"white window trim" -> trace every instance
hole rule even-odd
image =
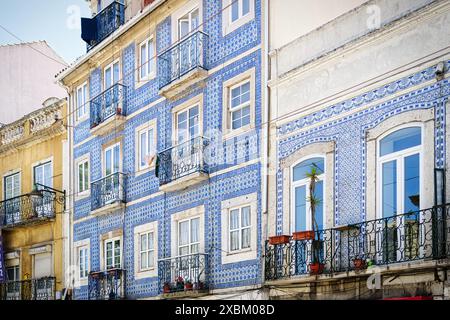
[[[32,163],[31,168],[31,190],[33,190],[34,186],[34,178],[35,178],[34,174],[35,170],[34,172],[35,167],[37,167],[43,165],[47,163],[50,163],[51,167],[52,179],[52,185],[48,187],[54,187],[54,174],[55,176],[54,169],[54,165],[53,156],[51,156],[51,157],[37,161],[37,162]]]
[[[114,71],[113,67],[117,62],[119,66],[119,78],[118,83],[120,83],[122,78],[122,67],[120,61],[122,59],[118,58],[117,58],[109,64],[104,67],[103,70],[103,82],[102,80],[103,87],[103,91],[105,91],[110,88],[106,88],[106,76],[105,76],[107,68],[111,68],[112,74],[112,78],[113,76],[113,71]],[[112,86],[114,86],[114,83],[112,83]]]
[[[172,109],[172,128],[174,128],[172,131],[172,140],[175,146],[178,144],[177,118],[178,114],[187,110],[197,105],[199,110],[199,132],[198,136],[203,136],[203,94],[201,94],[187,101]]]
[[[291,166],[290,171],[290,196],[292,200],[291,205],[291,211],[290,209],[291,216],[290,233],[292,234],[295,230],[296,219],[295,214],[295,187],[306,186],[306,197],[308,197],[309,187],[308,185],[309,181],[307,178],[302,179],[297,181],[293,181],[294,173],[294,167],[304,161],[314,158],[322,158],[324,162],[324,166],[325,172],[318,176],[319,180],[323,183],[323,200],[322,198],[323,215],[322,219],[323,223],[323,229],[326,229],[328,227],[327,222],[326,212],[327,204],[326,194],[325,193],[327,189],[327,157],[323,154],[312,154],[302,158]],[[312,225],[310,210],[310,205],[308,201],[306,201],[306,230],[313,230]]]
[[[155,38],[153,34],[151,36],[147,38],[138,45],[138,82],[139,86],[140,86],[156,77],[156,66],[157,68],[156,59],[156,47]],[[153,46],[154,56],[152,57],[147,57],[148,63],[152,65],[152,72],[149,73],[147,68],[147,74],[146,76],[142,78],[141,75],[141,66],[143,63],[141,55],[141,50],[142,46],[147,45],[151,41],[153,42]],[[147,49],[147,55],[148,53],[148,47]]]
[[[80,157],[75,160],[75,174],[74,172],[75,179],[74,179],[76,184],[75,187],[76,192],[75,197],[75,201],[88,197],[90,194],[90,185],[91,179],[90,168],[91,170],[90,163],[90,158],[89,154],[87,154]],[[86,162],[88,163],[88,189],[81,192],[79,190],[79,165]]]
[[[113,150],[118,144],[119,148],[119,173],[122,172],[122,155],[121,142],[119,141],[105,147],[103,147],[102,152],[102,178],[106,177],[106,153],[109,149],[110,150],[113,152]]]
[[[397,164],[397,173],[397,189],[396,191],[397,199],[404,199],[404,187],[403,183],[398,183],[399,182],[404,182],[403,175],[404,175],[403,168],[403,162],[397,162],[399,160],[415,154],[419,154],[419,174],[420,178],[419,181],[420,199],[424,199],[423,181],[422,177],[424,172],[423,147],[425,142],[424,139],[424,128],[422,123],[414,122],[398,126],[397,126],[387,131],[377,139],[376,162],[377,160],[377,175],[378,179],[376,179],[377,197],[377,210],[376,212],[377,218],[382,218],[382,166],[384,163],[396,160]],[[413,127],[419,127],[421,131],[421,145],[416,146],[382,156],[379,155],[381,140],[387,136],[399,130]],[[405,214],[404,203],[397,203],[398,215]],[[423,201],[421,201],[419,209],[423,209]]]
[[[222,241],[222,264],[234,263],[247,260],[252,260],[257,258],[258,219],[257,208],[257,193],[250,194],[227,200],[221,202],[221,209],[222,207],[221,217],[222,233],[221,237]],[[233,251],[230,250],[231,245],[229,228],[230,220],[230,211],[235,208],[247,207],[245,206],[250,206],[250,213],[251,229],[250,233],[251,237],[250,242],[250,248]]]
[[[123,269],[124,269],[123,262],[123,236],[116,236],[118,237],[106,238],[108,239],[103,239],[102,244],[102,262],[103,270],[107,270],[106,244],[109,242],[113,242],[113,243],[117,240],[121,241],[120,242],[120,268]],[[114,250],[114,245],[113,248]]]
[[[250,229],[250,235],[252,240],[253,236],[251,230],[252,232],[252,226],[254,222],[251,218],[252,214],[251,207],[250,205],[241,205],[230,208],[228,211],[228,222],[229,222],[227,231],[225,232],[228,232],[228,241],[230,250],[229,252],[234,254],[242,252],[251,251],[251,243],[249,248],[242,248],[242,230],[246,229]],[[233,210],[238,210],[239,212],[239,227],[236,229],[231,230],[230,228],[231,222],[231,211],[235,211]],[[245,227],[242,227],[242,209],[246,207],[250,207],[250,225]],[[231,233],[236,231],[240,232],[239,233],[239,238],[238,236],[239,244],[239,249],[235,250],[231,250]]]
[[[234,22],[231,21],[231,3],[235,0],[224,0],[223,3],[222,29],[223,36],[224,36],[232,32],[251,21],[255,18],[255,0],[250,0],[250,6],[249,11],[246,15],[242,16]]]
[[[2,179],[2,187],[3,185],[1,199],[6,200],[5,197],[5,189],[6,187],[5,182],[5,178],[14,175],[19,174],[19,180],[20,190],[20,194],[22,194],[22,176],[21,169],[14,169],[3,174]]]
[[[29,248],[29,253],[28,253],[32,258],[32,270],[31,275],[33,279],[35,277],[34,273],[35,267],[35,256],[39,254],[43,254],[46,253],[50,254],[51,259],[50,270],[50,276],[54,276],[55,272],[55,267],[54,262],[55,264],[54,257],[55,259],[54,253],[54,249],[52,243],[48,242],[37,244]],[[35,248],[40,248],[40,247],[44,248],[45,251],[32,253],[30,251]]]
[[[80,123],[88,119],[90,116],[89,90],[88,81],[86,81],[77,87],[76,86],[75,99],[75,123]],[[86,86],[85,109],[85,114],[80,117],[78,117],[78,90],[84,88],[82,87]]]
[[[157,153],[157,119],[155,118],[135,128],[135,175],[136,177],[155,169],[156,161],[156,157],[153,161],[151,165],[146,165],[142,167],[140,164],[140,133],[145,130],[153,129],[154,134],[153,135],[153,144],[155,148],[155,156]]]
[[[142,225],[134,227],[134,277],[136,280],[145,278],[156,277],[158,276],[158,224],[157,220],[149,223]],[[140,235],[149,232],[153,232],[154,236],[154,267],[144,270],[140,270]]]
[[[255,96],[256,87],[255,74],[255,68],[252,68],[233,78],[228,80],[223,83],[223,119],[222,123],[223,141],[247,132],[255,127],[255,117],[256,119],[255,110],[256,101]],[[250,123],[240,128],[234,130],[232,129],[231,112],[231,89],[243,84],[248,81],[250,82]]]
[[[197,207],[196,207],[174,214],[172,214],[171,219],[171,252],[172,257],[178,256],[179,249],[178,244],[178,227],[179,223],[188,219],[200,218],[199,225],[199,243],[200,241],[199,248],[199,253],[205,253],[204,240],[205,227],[204,212],[204,206],[202,205]]]
[[[79,250],[82,248],[87,248],[88,270],[88,274],[90,273],[91,269],[91,260],[90,253],[91,255],[90,244],[90,239],[88,238],[89,239],[85,239],[75,242],[74,241],[74,246],[73,246],[75,249],[73,253],[74,257],[73,256],[73,261],[75,261],[76,265],[76,274],[75,279],[77,282],[75,286],[76,287],[84,286],[88,285],[88,277],[84,278],[79,277],[80,273],[79,264]]]
[[[185,5],[180,8],[173,13],[171,17],[171,31],[172,37],[175,41],[179,41],[178,27],[178,23],[179,19],[188,13],[196,9],[197,7],[199,10],[199,28],[195,31],[194,32],[203,30],[202,29],[203,15],[203,1],[199,0],[191,0]],[[191,33],[186,36],[188,37],[193,34]]]

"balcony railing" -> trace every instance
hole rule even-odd
[[[91,272],[88,277],[88,300],[112,300],[125,299],[125,276],[126,272],[122,269],[110,269],[110,270],[95,272]]]
[[[204,33],[200,31],[197,31],[190,36],[174,45],[159,55],[158,58],[159,87],[161,89],[174,81],[179,79],[191,71],[198,68],[206,70],[208,40],[208,36]]]
[[[110,204],[119,202],[120,203],[125,203],[126,201],[125,191],[126,175],[122,173],[115,173],[107,176],[101,179],[95,181],[91,183],[91,211],[96,210]]]
[[[203,253],[186,255],[158,260],[159,287],[160,293],[167,294],[178,292],[199,292],[208,290],[209,286],[209,266],[208,255]]]
[[[209,145],[209,140],[203,137],[197,137],[171,148],[166,149],[158,154],[159,159],[158,174],[160,185],[164,185],[181,178],[196,172],[199,173],[209,173],[209,167],[205,160],[205,148]]]
[[[450,232],[448,228],[450,221],[450,205],[443,205],[424,210],[355,224],[351,225],[318,231],[314,239],[302,240],[295,240],[291,237],[288,243],[271,245],[266,241],[265,258],[265,280],[275,280],[313,273],[312,267],[314,262],[319,265],[322,272],[330,274],[340,272],[363,269],[375,265],[384,265],[430,259],[441,259],[450,257]]]
[[[122,25],[124,24],[125,20],[125,7],[121,2],[115,1],[101,11],[91,19],[87,18],[82,18],[82,38],[87,44],[87,51],[89,51],[105,39]]]
[[[41,190],[36,194],[27,194],[16,197],[0,202],[0,226],[3,227],[9,228],[21,225],[29,224],[54,218],[56,210],[55,211],[56,202],[63,203],[64,199],[56,195],[55,191]]]
[[[46,278],[33,279],[17,281],[8,281],[0,284],[0,300],[55,300],[55,284],[56,282],[54,277],[44,277]]]
[[[126,115],[126,91],[127,87],[121,84],[117,83],[112,86],[94,98],[90,102],[90,125],[91,129],[104,122],[111,117],[115,115]]]

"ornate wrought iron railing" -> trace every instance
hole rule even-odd
[[[125,20],[125,5],[117,1],[113,1],[110,5],[106,7],[93,17],[93,24],[95,27],[95,39],[88,42],[87,47],[88,52],[105,39],[122,25],[124,24]]]
[[[160,181],[160,185],[166,184],[193,173],[198,172],[209,173],[209,167],[205,159],[205,150],[209,143],[209,140],[203,137],[199,136],[176,146],[166,149],[158,154],[157,174]]]
[[[98,95],[90,101],[90,127],[93,128],[107,120],[109,118],[115,115],[126,115],[126,95],[127,87],[119,83],[116,83],[108,89]]]
[[[56,192],[47,190],[41,190],[37,192],[23,195],[0,202],[0,226],[9,228],[20,225],[35,223],[38,221],[46,220],[54,218],[56,213],[56,203],[64,203],[66,197],[57,195]]]
[[[95,210],[105,206],[117,202],[126,203],[126,194],[125,190],[126,178],[126,174],[118,172],[107,176],[91,183],[91,210]]]
[[[198,68],[206,70],[208,39],[208,35],[201,31],[197,31],[191,35],[172,46],[163,52],[158,57],[158,64],[159,86],[160,89],[164,87],[193,70]]]
[[[193,254],[169,258],[160,259],[158,262],[158,267],[159,285],[160,293],[167,294],[177,292],[203,291],[209,289],[209,263],[208,254],[202,253],[196,253],[198,254]]]
[[[15,281],[9,281],[0,283],[0,300],[55,300],[55,287],[56,279],[53,277],[45,277],[43,278],[34,279]]]
[[[92,272],[88,275],[88,300],[112,300],[125,299],[125,278],[126,272],[122,269],[112,269],[104,271]]]
[[[314,261],[319,264],[323,273],[333,273],[367,268],[372,265],[383,265],[429,259],[441,259],[450,257],[450,205],[443,205],[419,211],[335,228],[318,231],[314,239],[300,240],[295,240],[291,237],[288,243],[272,245],[267,241],[265,247],[265,280],[274,280],[312,273],[312,269]]]

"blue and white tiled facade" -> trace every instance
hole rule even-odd
[[[258,129],[222,141],[222,136],[209,136],[207,132],[222,131],[224,102],[223,98],[224,82],[252,69],[255,73],[254,100],[254,128],[258,128],[262,123],[261,86],[261,0],[255,0],[254,19],[226,35],[222,35],[222,0],[202,0],[202,11],[203,30],[209,37],[206,66],[209,71],[204,86],[195,86],[169,101],[158,94],[158,75],[140,87],[136,87],[136,56],[138,43],[131,43],[121,51],[120,60],[124,84],[127,88],[127,116],[123,129],[115,129],[103,136],[91,136],[89,119],[76,125],[73,131],[75,150],[72,158],[76,159],[87,155],[90,162],[90,182],[102,178],[102,159],[103,145],[120,138],[122,146],[121,171],[127,175],[125,208],[97,216],[91,214],[90,197],[75,200],[73,214],[73,242],[90,241],[90,271],[97,271],[105,269],[101,264],[102,235],[117,230],[123,230],[122,268],[126,270],[125,293],[128,299],[157,297],[161,292],[158,276],[135,279],[135,260],[136,244],[134,240],[134,227],[157,221],[158,259],[176,256],[176,252],[172,252],[171,216],[199,206],[204,206],[204,250],[209,256],[209,285],[211,290],[255,286],[262,284],[261,219],[261,190],[260,139]],[[154,170],[137,175],[135,135],[136,128],[151,121],[156,121],[157,135],[157,150],[161,151],[172,146],[173,127],[172,110],[186,101],[201,94],[203,95],[202,115],[203,135],[212,139],[207,151],[212,163],[208,179],[180,191],[164,192],[160,190],[159,180]],[[223,263],[224,247],[222,243],[222,232],[228,232],[221,227],[221,202],[256,193],[257,218],[255,232],[252,236],[257,238],[256,259]],[[157,24],[155,34],[157,55],[172,43],[171,32],[171,18],[167,17]],[[94,97],[102,92],[103,70],[98,68],[91,70],[89,77],[89,96]],[[75,299],[88,299],[88,286],[84,285],[74,290]]]

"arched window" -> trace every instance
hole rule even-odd
[[[293,231],[299,231],[312,230],[312,225],[309,198],[309,183],[308,174],[312,168],[316,168],[319,180],[316,182],[315,193],[315,197],[319,199],[319,203],[316,209],[316,218],[319,229],[323,229],[324,227],[324,191],[325,167],[325,161],[323,157],[314,157],[302,161],[293,167],[292,176],[292,197],[291,197],[293,205]]]
[[[421,127],[414,126],[400,129],[382,138],[379,143],[379,173],[381,204],[380,203],[381,217],[391,217],[399,214],[417,211],[420,209],[420,174],[421,152],[422,136]]]

